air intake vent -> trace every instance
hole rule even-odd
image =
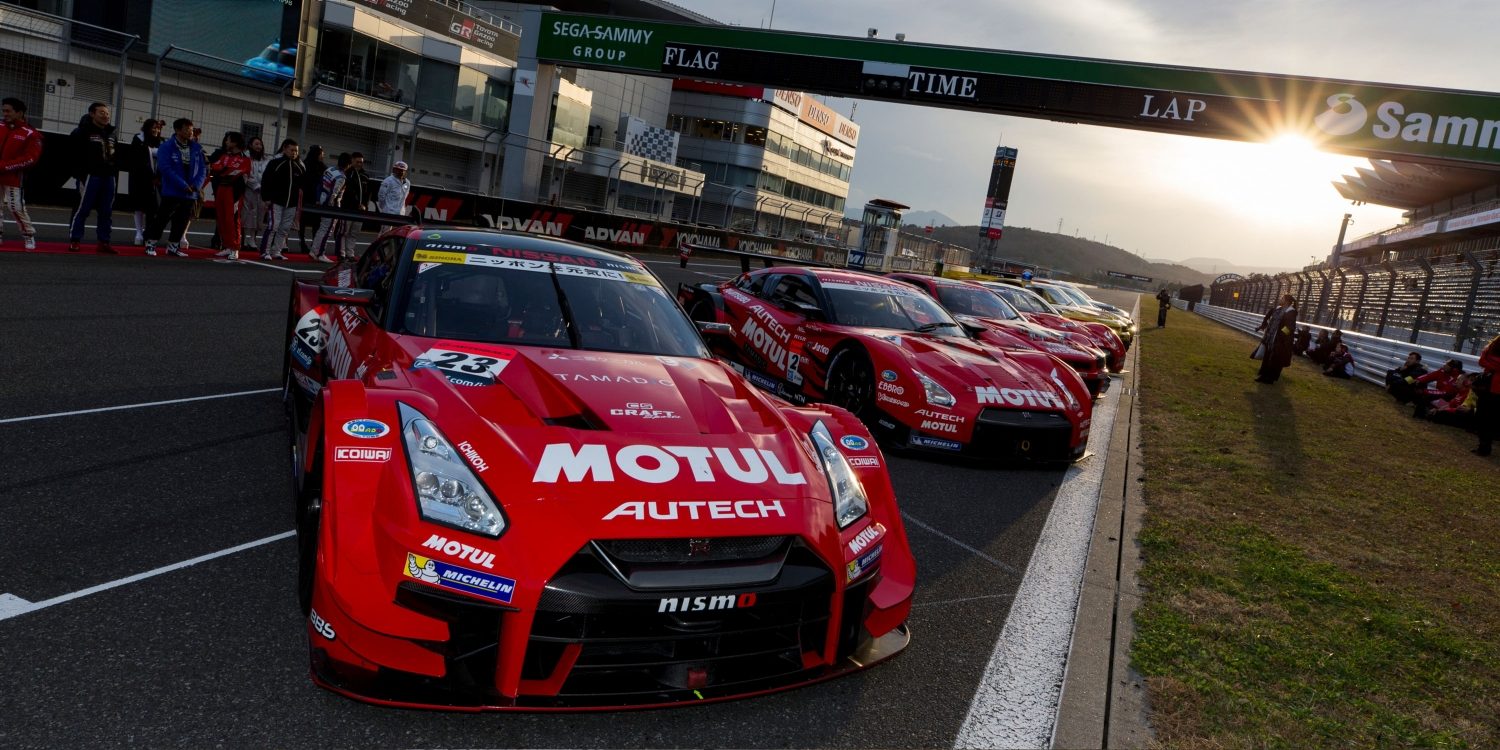
[[[723,537],[696,539],[610,540],[595,542],[613,559],[621,562],[639,564],[696,563],[759,560],[778,552],[787,540],[786,536],[761,536],[757,537]]]

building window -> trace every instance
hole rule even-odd
[[[449,116],[454,114],[455,97],[454,93],[458,86],[459,70],[458,66],[426,58],[420,58],[420,87],[416,94],[415,108]]]
[[[370,94],[376,97],[406,105],[414,104],[420,63],[420,57],[403,49],[385,44],[377,44],[374,64],[371,75]]]
[[[494,128],[503,128],[507,120],[510,91],[510,84],[492,79],[487,79],[484,95],[479,104],[479,120],[482,125]]]
[[[756,126],[746,126],[745,130],[744,143],[764,148],[766,146],[767,132],[765,128]]]
[[[476,110],[478,97],[484,88],[488,77],[481,72],[467,68],[459,68],[453,113],[454,118],[472,122],[476,120],[477,115]]]

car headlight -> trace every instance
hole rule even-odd
[[[923,386],[927,403],[946,408],[951,408],[957,402],[953,395],[934,380],[919,371],[912,370],[914,374]]]
[[[836,447],[836,442],[825,424],[820,419],[809,433],[833,494],[835,518],[840,529],[846,528],[868,512],[868,501],[860,482],[840,450]]]
[[[1082,406],[1072,393],[1072,391],[1064,384],[1059,376],[1058,368],[1054,367],[1050,373],[1050,378],[1065,398],[1071,408],[1075,411],[1081,411]]]
[[[416,410],[404,404],[399,404],[403,438],[414,490],[419,503],[419,513],[424,520],[491,537],[498,537],[506,527],[506,520],[485,488],[459,454],[432,422]]]

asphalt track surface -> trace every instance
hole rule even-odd
[[[411,747],[953,747],[1063,476],[1057,470],[999,470],[896,457],[888,460],[920,571],[907,652],[875,669],[780,694],[704,706],[616,713],[456,714],[373,707],[316,688],[307,677],[306,636],[294,595],[295,543],[284,538],[9,617],[5,610],[19,601],[37,603],[288,532],[291,528],[285,425],[276,392],[17,421],[23,417],[278,388],[291,269],[194,260],[0,252],[0,491],[0,696],[0,747]],[[670,286],[732,274],[732,261],[700,260],[685,272],[659,256],[650,263]]]

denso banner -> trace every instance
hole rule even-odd
[[[760,254],[841,266],[845,264],[845,249],[716,229],[549,205],[418,186],[413,186],[408,206],[419,213],[424,222],[464,224],[515,231],[574,240],[614,250],[648,249],[675,252],[684,246],[700,249],[719,249]]]
[[[1125,62],[710,25],[669,23],[546,11],[537,30],[537,53],[540,60],[563,64],[818,92],[830,95],[899,100],[1013,115],[1245,141],[1266,141],[1288,131],[1309,137],[1330,150],[1377,158],[1500,165],[1500,94]]]

